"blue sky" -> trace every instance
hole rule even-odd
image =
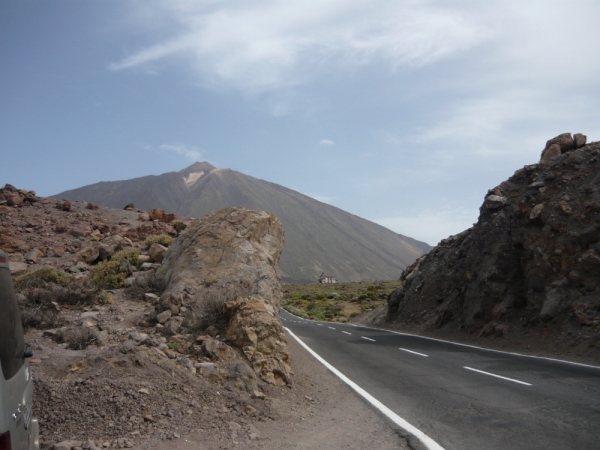
[[[468,228],[476,219],[485,193],[524,165],[537,162],[546,140],[563,132],[583,132],[591,141],[600,140],[600,27],[600,3],[596,0],[542,0],[432,1],[410,0],[161,1],[5,0],[0,5],[0,180],[45,196],[93,183],[180,170],[198,159],[278,183],[430,244]]]

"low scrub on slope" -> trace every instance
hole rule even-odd
[[[388,295],[400,285],[401,281],[392,281],[355,282],[331,284],[289,284],[283,286],[283,308],[293,314],[310,319],[315,320],[338,322],[347,322],[349,319],[371,310],[385,303]]]

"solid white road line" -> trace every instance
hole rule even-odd
[[[411,353],[425,357],[428,357],[428,355],[417,352],[402,348],[398,348],[403,351]]]
[[[463,366],[465,369],[480,373],[494,377],[506,380],[525,385],[530,386],[532,386],[532,384],[517,380],[505,377],[487,372],[465,366]]]
[[[371,341],[376,342],[375,340],[367,337],[361,336],[361,338]]]
[[[352,333],[345,331],[341,331],[344,333],[350,335],[352,335]]]
[[[301,340],[289,329],[285,328],[291,336],[313,356],[327,368],[361,396],[370,403],[378,410],[397,425],[420,440],[428,450],[445,450],[440,445],[424,433],[396,414],[343,374],[320,356]]]

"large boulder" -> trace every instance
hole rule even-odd
[[[207,308],[217,312],[214,323],[204,325],[220,326],[216,318],[222,313],[228,340],[242,351],[262,379],[270,383],[282,385],[291,382],[287,344],[282,325],[278,315],[282,296],[278,266],[284,242],[284,230],[279,220],[274,216],[265,212],[250,210],[239,207],[232,207],[208,214],[202,219],[192,222],[170,246],[163,261],[163,265],[168,286],[161,298],[162,308],[176,311],[183,305],[190,313],[190,320],[198,321],[206,315]]]

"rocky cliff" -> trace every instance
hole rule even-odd
[[[513,176],[486,194],[477,223],[470,229],[444,240],[428,254],[402,272],[403,285],[389,296],[385,318],[381,314],[378,322],[406,329],[444,333],[455,333],[483,338],[515,339],[524,342],[535,340],[548,351],[600,356],[600,143],[585,144],[585,136],[564,134],[548,141],[539,163],[526,166],[516,171]]]

